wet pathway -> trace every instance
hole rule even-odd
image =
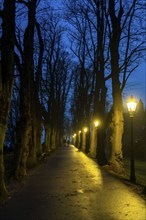
[[[76,148],[72,146],[68,147],[60,148],[50,156],[49,160],[39,169],[35,175],[28,179],[27,183],[25,185],[4,207],[0,209],[0,219],[3,220],[74,220],[146,220],[146,207],[145,201],[128,187],[118,180],[100,169],[97,164],[81,152],[78,152]]]

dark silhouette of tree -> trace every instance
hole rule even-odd
[[[56,14],[50,13],[44,20],[42,24],[44,29],[45,39],[44,37],[45,46],[44,71],[42,81],[42,100],[43,112],[44,122],[43,120],[45,131],[45,137],[44,150],[47,154],[58,146],[60,146],[63,139],[63,130],[64,118],[66,106],[67,97],[69,90],[71,82],[72,75],[70,70],[71,61],[68,53],[63,49],[62,44],[62,35],[65,29],[61,27],[60,22]]]
[[[8,119],[8,115],[10,110],[10,106],[12,93],[13,85],[14,65],[14,49],[15,29],[15,2],[14,0],[10,1],[6,0],[4,2],[4,7],[2,13],[2,30],[1,45],[1,61],[0,66],[1,64],[0,79],[0,196],[4,198],[7,194],[7,192],[4,181],[4,169],[3,152],[3,148],[5,137],[7,127]]]
[[[36,8],[37,0],[33,1],[25,2],[23,2],[26,6],[28,9],[28,23],[26,29],[25,29],[23,45],[24,48],[22,73],[20,76],[21,85],[20,88],[20,119],[18,123],[17,124],[17,147],[18,153],[16,170],[15,174],[16,178],[23,178],[26,174],[26,164],[28,156],[31,157],[31,163],[36,163],[36,150],[36,143],[30,144],[31,138],[31,130],[34,122],[33,118],[34,112],[33,99],[34,101],[34,86],[33,82],[34,70],[34,62],[33,58],[34,52],[34,31],[36,19],[35,17],[36,15]]]

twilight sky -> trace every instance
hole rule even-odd
[[[133,95],[137,100],[141,99],[143,102],[146,108],[146,63],[143,62],[132,74],[131,77],[130,77],[126,87],[124,91],[123,98],[126,99],[131,95]]]

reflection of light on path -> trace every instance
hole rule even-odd
[[[86,170],[84,178],[88,178],[90,184],[94,184],[95,185],[91,187],[94,187],[101,188],[103,183],[101,171],[99,167],[96,162],[91,159],[86,155],[82,152],[77,150],[72,144],[72,147],[74,147],[75,154],[76,152],[78,156],[77,159],[82,163],[82,167],[83,165],[85,170]],[[84,182],[84,179],[83,180]]]
[[[83,193],[85,192],[81,189],[80,189],[78,190],[77,191],[77,192],[82,194]]]
[[[77,152],[75,147],[72,151],[75,157],[75,167],[78,166],[78,173],[77,173],[79,181],[76,186],[75,190],[77,197],[74,197],[84,209],[82,209],[82,213],[91,217],[86,219],[94,219],[117,220],[145,220],[146,210],[145,201],[138,195],[132,190],[120,181],[101,169],[96,163],[96,162],[89,158],[81,151]]]

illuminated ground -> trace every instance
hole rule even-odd
[[[5,220],[5,219],[14,220],[63,220],[146,220],[146,210],[145,201],[128,187],[118,180],[114,178],[100,169],[97,164],[81,152],[78,152],[76,148],[72,147],[64,147],[59,149],[54,153],[51,156],[46,164],[41,167],[37,173],[28,180],[26,184],[0,211],[0,219]]]

